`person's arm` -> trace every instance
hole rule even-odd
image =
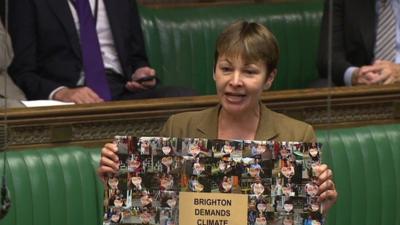
[[[345,72],[348,68],[352,66],[346,59],[346,53],[344,35],[344,29],[345,24],[344,17],[344,0],[333,0],[333,12],[332,55],[332,79],[335,84],[339,86],[345,85],[344,80],[344,76]],[[328,47],[329,13],[329,0],[325,1],[323,18],[322,19],[320,35],[320,40],[318,52],[317,65],[320,76],[327,78],[328,72],[328,53],[329,55]]]
[[[347,69],[346,70],[344,74],[344,82],[346,86],[353,86],[354,78],[355,78],[355,74],[357,74],[359,70],[359,68],[357,67],[350,67]]]
[[[132,69],[133,73],[127,79],[128,81],[125,87],[131,91],[144,90],[155,87],[157,83],[156,77],[156,71],[149,66],[148,60],[146,52],[145,45],[143,37],[143,33],[141,27],[139,12],[138,10],[136,1],[132,0],[130,5],[132,6],[131,12],[131,16],[130,20],[132,24],[132,39],[130,43],[132,51],[128,53],[129,55],[128,59],[131,64]],[[149,80],[152,76],[155,79]]]
[[[12,57],[11,44],[7,33],[2,23],[0,21],[0,71],[5,71],[7,67],[10,63]]]
[[[10,75],[18,86],[24,91],[28,99],[47,99],[53,90],[62,85],[58,83],[45,79],[39,75],[37,53],[37,21],[34,2],[30,0],[14,0],[10,2],[10,34],[12,41],[14,52],[15,55],[11,65],[8,70]]]

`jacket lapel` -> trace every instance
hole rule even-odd
[[[216,139],[218,135],[218,119],[219,111],[221,106],[219,104],[211,109],[211,110],[204,114],[202,118],[200,118],[196,127],[196,131],[199,135],[199,137],[204,137],[212,139]]]
[[[54,11],[56,16],[57,16],[64,27],[67,34],[71,43],[73,50],[79,59],[80,57],[81,59],[81,52],[79,40],[77,31],[74,22],[72,15],[69,9],[68,1],[66,0],[47,0],[49,4]]]
[[[258,140],[271,140],[276,139],[279,135],[279,134],[275,128],[276,124],[276,121],[273,121],[271,114],[271,110],[266,107],[263,103],[260,103],[260,119],[257,130],[255,139]]]

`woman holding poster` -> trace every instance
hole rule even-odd
[[[243,21],[238,21],[227,27],[218,38],[215,55],[214,81],[215,79],[220,104],[214,107],[200,111],[181,113],[170,117],[161,132],[160,136],[179,137],[191,137],[230,140],[234,139],[249,140],[265,140],[288,141],[315,142],[316,138],[313,128],[308,124],[288,117],[279,113],[273,112],[260,102],[260,97],[263,92],[271,87],[277,73],[277,65],[279,58],[278,44],[273,34],[261,24]],[[332,177],[332,172],[325,164],[316,167],[315,171],[317,179],[316,183],[319,189],[319,202],[323,202],[325,212],[336,202],[337,194]],[[102,150],[102,156],[98,172],[102,178],[108,173],[115,173],[118,169],[117,164],[118,160],[116,146],[112,144],[106,144]]]

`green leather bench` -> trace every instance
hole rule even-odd
[[[400,124],[392,124],[394,125],[374,126],[370,126],[358,128],[337,129],[330,132],[324,131],[319,131],[318,134],[319,141],[325,143],[324,149],[323,160],[333,169],[335,176],[335,180],[339,197],[337,204],[330,213],[328,220],[328,225],[400,225]]]
[[[40,149],[17,151],[7,153],[7,165],[6,169],[8,186],[11,193],[12,206],[8,214],[0,224],[15,225],[101,225],[101,220],[103,188],[96,175],[95,170],[99,163],[99,149],[87,149],[80,147],[58,147],[56,148]],[[3,172],[3,162],[0,162],[1,168]]]
[[[151,64],[157,71],[164,85],[179,85],[191,87],[197,90],[199,94],[215,94],[215,86],[212,76],[215,45],[216,39],[220,32],[229,24],[239,19],[259,22],[268,26],[276,36],[279,42],[281,51],[281,60],[278,67],[278,76],[272,88],[274,90],[302,88],[308,87],[310,82],[318,78],[316,67],[316,57],[323,4],[323,0],[311,0],[302,2],[291,2],[230,5],[201,7],[151,8],[142,6],[138,8],[142,18],[142,24],[148,56]]]
[[[89,149],[80,147],[56,147],[58,148],[28,150],[8,152],[6,165],[8,184],[12,199],[12,207],[7,215],[0,223],[2,225],[100,225],[102,220],[103,188],[96,176],[95,170],[98,164],[100,149],[96,148]],[[400,124],[392,125],[370,126],[358,128],[336,129],[331,131],[318,131],[319,140],[324,143],[324,150],[323,159],[334,171],[339,198],[337,203],[328,216],[328,225],[400,225],[400,161]],[[0,172],[3,173],[3,165],[0,161]]]

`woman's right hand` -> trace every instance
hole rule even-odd
[[[118,172],[119,168],[119,159],[117,155],[118,149],[116,144],[112,143],[108,143],[103,146],[101,153],[101,157],[100,160],[99,167],[97,170],[98,175],[103,182],[105,182],[108,174],[115,174]]]

